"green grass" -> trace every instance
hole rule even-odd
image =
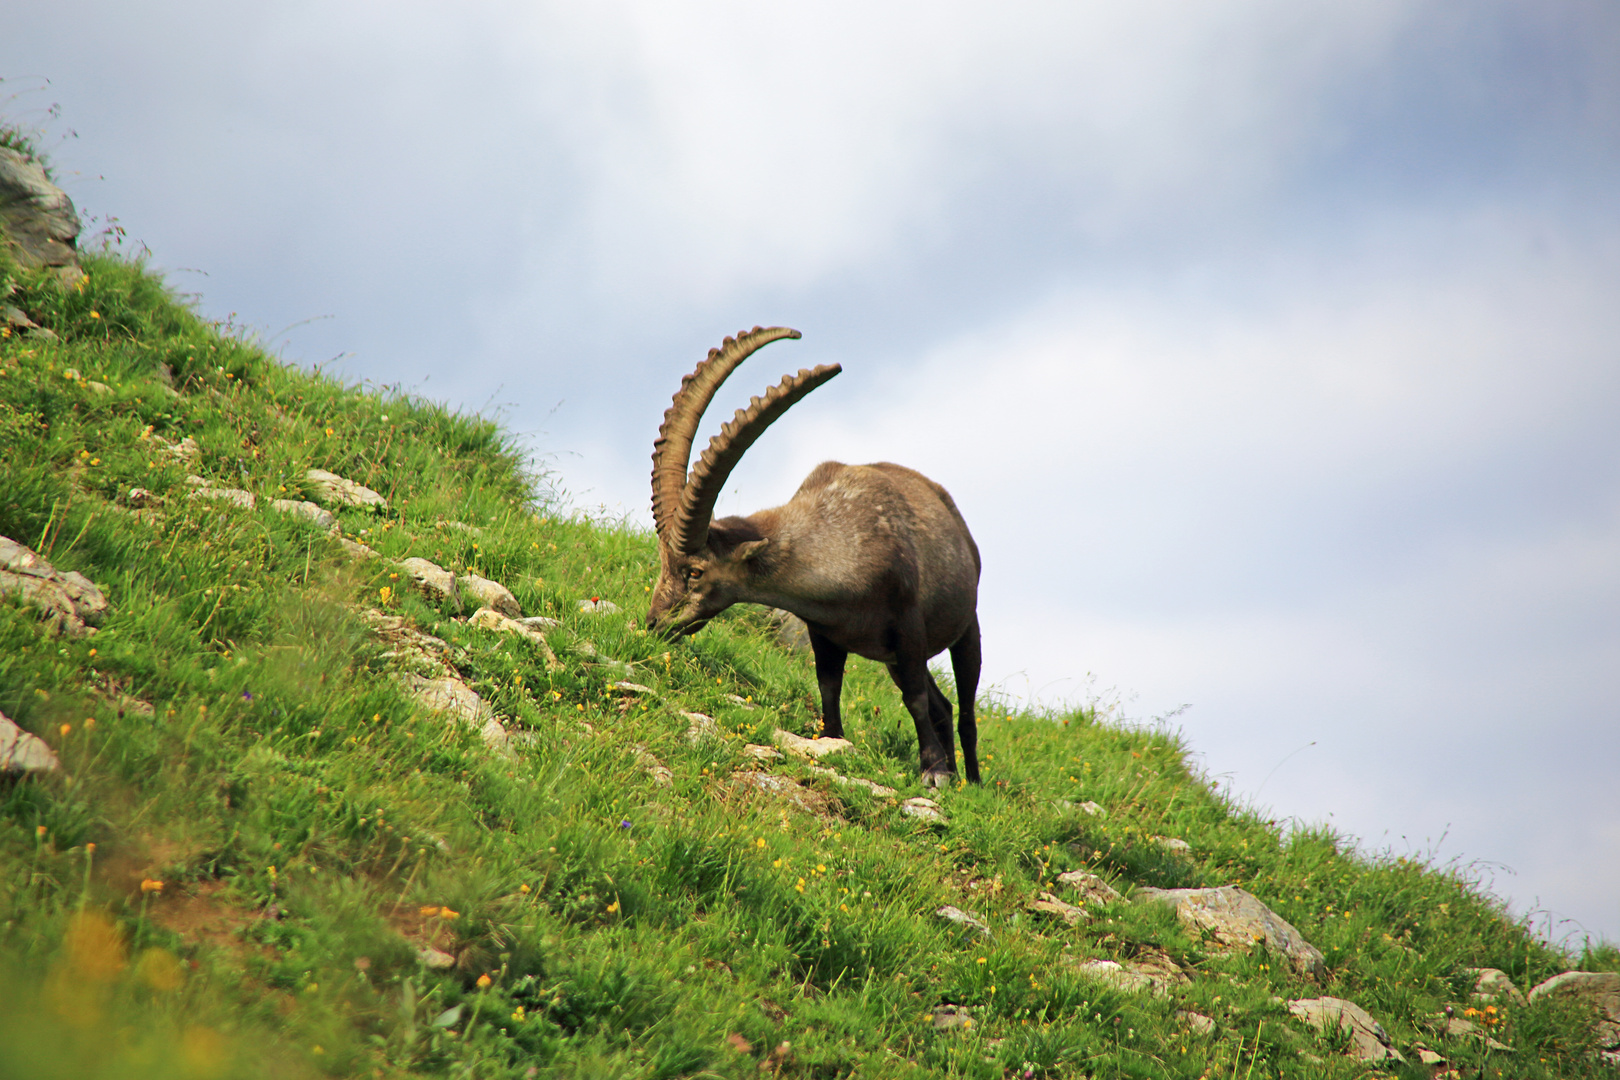
[[[1471,965],[1503,968],[1523,989],[1568,967],[1620,968],[1612,945],[1571,956],[1545,943],[1458,869],[1360,853],[1329,830],[1284,830],[1212,790],[1171,731],[1113,725],[1094,711],[1022,712],[981,700],[984,787],[936,793],[949,821],[930,825],[902,814],[898,801],[919,794],[910,722],[879,666],[853,662],[845,699],[853,749],[835,761],[840,771],[900,789],[895,799],[840,785],[791,760],[771,766],[816,798],[811,810],[735,783],[775,728],[815,735],[818,704],[810,659],[778,647],[761,612],[735,609],[696,637],[671,645],[637,629],[657,560],[649,535],[585,520],[542,498],[550,482],[496,425],[390,389],[364,390],[281,364],[255,344],[198,318],[140,264],[95,254],[81,288],[12,268],[13,302],[59,337],[0,340],[0,532],[100,584],[114,607],[94,638],[53,637],[33,610],[0,600],[0,710],[56,748],[62,773],[0,784],[0,1076],[760,1076],[1359,1076],[1367,1071],[1289,1018],[1279,999],[1330,994],[1356,1000],[1407,1050],[1420,1038],[1469,1076],[1617,1076],[1594,1057],[1583,1018],[1547,1005],[1508,1010],[1494,1034],[1510,1051],[1434,1033],[1445,1005],[1466,1006]],[[1129,902],[1133,887],[1242,884],[1300,929],[1328,958],[1324,983],[1307,982],[1261,952],[1224,952],[1177,924],[1168,908]],[[489,751],[474,731],[416,705],[358,610],[384,607],[451,643],[453,665],[519,736],[510,755]],[[560,619],[547,638],[563,664],[550,671],[536,645],[469,626],[462,611],[413,591],[393,561],[413,554],[504,582],[528,613]],[[386,512],[341,511],[342,531],[385,557],[358,561],[316,527],[263,505],[272,497],[303,498],[310,467],[339,472],[388,496]],[[1093,868],[1128,894],[1072,929],[1025,908],[1063,870]],[[1116,991],[1076,970],[1078,960],[1139,956],[1164,950],[1191,979],[1165,997]],[[187,498],[190,471],[260,496],[252,512]],[[990,924],[990,941],[966,935],[932,913],[949,902]],[[973,1025],[937,1032],[928,1019],[945,1003],[972,1008]],[[713,715],[722,734],[690,744],[686,710]],[[155,439],[195,438],[201,459],[187,467]],[[137,513],[124,504],[136,485],[165,500]],[[1191,1032],[1178,1009],[1214,1017],[1213,1035]],[[614,600],[618,616],[580,613],[578,599]],[[429,970],[420,949],[456,956],[454,968]],[[617,690],[626,665],[652,695]],[[1166,854],[1156,836],[1185,838],[1190,854]],[[671,770],[663,786],[644,767],[647,753]]]

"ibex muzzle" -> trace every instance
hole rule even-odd
[[[747,448],[794,403],[841,371],[836,364],[790,375],[735,414],[687,472],[696,427],[719,386],[744,359],[770,341],[801,336],[791,328],[757,328],[725,340],[685,378],[664,418],[653,452],[653,509],[662,567],[648,615],[648,629],[673,634],[693,634],[730,605],[746,601],[796,613],[808,625],[823,708],[823,734],[842,737],[840,700],[846,656],[852,653],[885,663],[917,728],[922,773],[929,784],[942,785],[955,771],[951,707],[928,671],[927,659],[949,648],[958,692],[962,753],[967,779],[979,782],[974,701],[981,663],[976,601],[980,566],[978,547],[945,489],[910,469],[889,463],[853,466],[827,461],[812,471],[788,503],[744,517],[711,518],[720,490]]]

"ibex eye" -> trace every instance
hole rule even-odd
[[[703,571],[699,568],[690,568],[687,572],[687,581],[694,582],[702,577]]]

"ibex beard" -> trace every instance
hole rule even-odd
[[[798,615],[808,626],[822,702],[824,735],[843,737],[840,703],[846,658],[853,653],[885,664],[916,726],[922,776],[931,787],[948,783],[955,771],[951,706],[928,670],[928,659],[949,649],[958,696],[961,751],[967,780],[979,782],[974,701],[982,660],[976,606],[980,564],[978,548],[946,489],[914,471],[888,462],[855,466],[829,461],[816,467],[786,504],[742,517],[711,518],[716,498],[747,447],[794,403],[841,371],[836,364],[790,375],[734,415],[687,473],[696,427],[719,385],[743,360],[768,342],[801,336],[790,328],[757,328],[726,340],[683,379],[662,424],[653,452],[653,513],[659,541],[660,573],[648,615],[648,629],[675,636],[694,633],[735,603],[759,603]]]

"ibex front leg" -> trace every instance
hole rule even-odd
[[[813,629],[809,629],[809,636],[815,659],[817,678],[821,699],[823,716],[821,735],[825,737],[844,738],[841,716],[841,691],[848,652]]]

